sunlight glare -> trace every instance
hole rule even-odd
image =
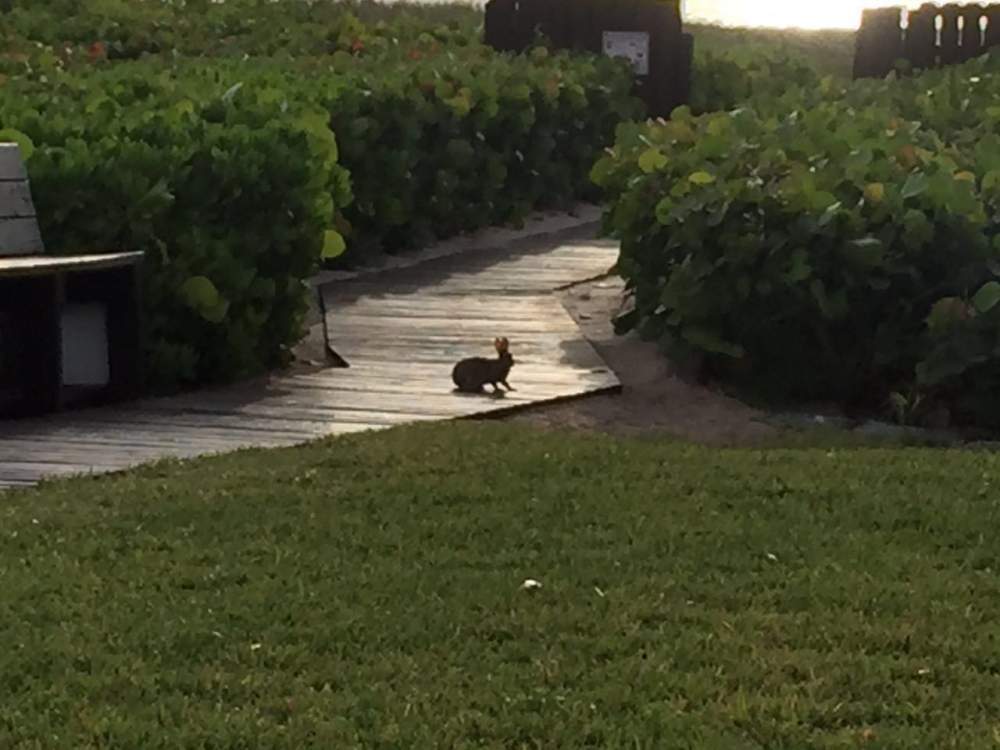
[[[918,7],[923,0],[805,0],[685,0],[685,20],[716,23],[733,26],[820,29],[855,29],[859,26],[863,9],[870,7],[901,6]]]

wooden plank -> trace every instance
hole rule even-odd
[[[36,213],[32,200],[28,181],[0,181],[0,219],[21,218],[28,218],[35,217]]]
[[[883,77],[893,70],[896,61],[903,53],[902,24],[902,8],[888,8],[868,9],[863,12],[862,22],[856,38],[854,78],[874,77],[879,78]]]
[[[0,218],[0,273],[4,273],[4,265],[21,259],[4,259],[4,256],[25,255],[34,255],[44,252],[44,247],[36,218]]]
[[[93,254],[74,256],[44,256],[0,258],[0,277],[47,275],[58,272],[88,271],[123,267],[137,263],[142,259],[143,252],[119,253]],[[4,220],[0,220],[0,245],[2,247]],[[28,220],[12,220],[16,222]],[[0,256],[5,254],[0,250]]]
[[[130,430],[118,429],[118,426],[95,422],[76,425],[72,429],[61,426],[56,429],[44,429],[37,433],[26,433],[4,439],[14,444],[38,444],[37,455],[43,455],[49,444],[63,442],[108,447],[112,454],[121,448],[126,456],[138,449],[151,449],[150,456],[174,449],[192,451],[192,455],[228,450],[243,444],[239,435],[225,437],[200,435],[197,430],[187,430],[159,431],[135,428]]]
[[[494,336],[505,335],[513,341],[516,336],[522,339],[528,336],[535,338],[538,344],[560,335],[571,336],[575,332],[560,321],[541,321],[536,324],[499,319],[483,321],[463,321],[459,318],[429,318],[408,319],[404,316],[362,317],[344,317],[331,326],[330,335],[331,342],[337,342],[367,334],[380,334],[387,344],[397,340],[412,340],[416,343],[437,341],[472,343],[491,348]],[[422,338],[425,331],[429,338]]]
[[[484,40],[486,44],[501,52],[519,51],[522,47],[517,30],[516,10],[517,0],[489,0],[485,6],[484,17]]]
[[[960,31],[959,26],[959,20],[961,13],[961,7],[952,3],[942,7],[940,12],[941,24],[939,55],[941,65],[952,65],[961,61],[961,50],[959,46]]]
[[[546,0],[518,0],[517,7],[517,22],[518,33],[521,43],[526,46],[533,44],[539,34],[543,32],[543,27],[546,19],[543,5]]]
[[[936,22],[938,14],[938,7],[932,4],[925,4],[918,9],[909,13],[904,52],[905,56],[914,68],[922,70],[937,66],[937,33]]]
[[[601,43],[593,21],[594,5],[602,0],[577,0],[574,2],[565,4],[564,9],[567,14],[567,21],[568,27],[567,34],[570,40],[570,49],[577,51],[587,51],[600,54],[601,48]]]
[[[329,420],[291,420],[280,416],[273,416],[251,419],[241,415],[221,414],[209,420],[195,411],[175,410],[161,406],[139,409],[132,405],[124,405],[119,408],[106,408],[88,416],[88,420],[111,424],[132,424],[158,427],[162,429],[172,429],[176,427],[207,429],[221,427],[241,432],[274,434],[279,437],[292,437],[309,439],[332,434]]]
[[[542,31],[555,49],[565,49],[573,46],[573,40],[570,36],[570,30],[565,10],[566,6],[573,0],[534,0],[539,6],[539,15],[542,20]]]
[[[979,56],[985,51],[982,25],[985,18],[985,10],[981,4],[971,4],[962,7],[960,14],[961,26],[961,36],[960,61],[967,61]]]
[[[987,26],[985,38],[985,44],[987,48],[991,48],[1000,45],[1000,4],[990,4],[986,9],[985,14],[987,21]]]
[[[0,181],[14,180],[19,181],[26,180],[28,176],[17,144],[9,142],[0,142]]]
[[[404,394],[410,397],[443,402],[463,397],[452,392],[453,384],[448,380],[438,381],[438,387],[432,390],[416,387],[414,382],[381,377],[376,374],[350,383],[341,383],[333,387],[325,382],[302,383],[302,387],[323,390],[335,390],[340,393],[342,398],[356,398],[356,394],[370,394],[377,399],[388,394]],[[559,379],[553,378],[546,380],[544,376],[530,373],[517,373],[516,368],[510,377],[510,383],[517,389],[515,398],[522,400],[544,399],[567,392],[586,391],[614,383],[615,379],[611,373],[588,373],[573,379],[563,378]]]

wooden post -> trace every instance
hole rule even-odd
[[[857,35],[854,71],[854,78],[872,77],[881,78],[893,70],[896,62],[902,55],[902,45],[901,8],[881,8],[864,11],[861,26]]]
[[[1000,5],[992,4],[986,8],[985,13],[988,25],[986,32],[985,44],[987,48],[991,48],[1000,45]]]
[[[521,51],[531,45],[537,34],[541,31],[546,19],[545,14],[544,0],[518,0],[517,26]]]
[[[905,46],[905,57],[915,69],[924,70],[935,67],[937,63],[937,36],[936,21],[938,14],[938,7],[932,4],[925,4],[917,10],[910,13]]]
[[[567,28],[568,48],[577,51],[590,51],[595,52],[600,48],[597,40],[593,38],[593,10],[594,0],[579,0],[563,7],[567,15]]]
[[[942,18],[942,25],[940,37],[940,47],[939,52],[941,65],[951,65],[961,61],[961,50],[959,46],[959,29],[958,20],[961,14],[961,7],[955,4],[950,4],[941,8],[940,18]]]
[[[500,51],[514,51],[520,48],[517,37],[516,24],[516,0],[489,0],[485,7],[484,30],[484,39],[486,44]]]
[[[960,60],[965,61],[976,58],[984,52],[983,35],[981,25],[985,12],[983,6],[976,4],[972,4],[963,7],[960,17],[963,23],[961,43],[961,49]]]
[[[638,91],[646,104],[649,116],[667,118],[675,108],[687,102],[690,77],[690,61],[687,57],[688,52],[687,41],[681,31],[681,21],[677,7],[673,4],[660,3],[643,5],[638,9],[636,25],[640,28],[650,29],[650,48],[649,75],[639,81]]]
[[[567,16],[567,3],[563,0],[534,0],[538,5],[538,14],[540,30],[548,38],[555,49],[564,49],[572,46],[572,41],[569,35],[569,20]]]

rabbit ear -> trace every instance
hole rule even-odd
[[[507,351],[509,343],[506,337],[500,337],[495,340],[495,346],[498,352],[502,353]]]

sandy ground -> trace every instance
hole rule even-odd
[[[549,406],[541,406],[506,418],[512,421],[547,427],[579,429],[618,435],[646,435],[669,436],[716,445],[748,445],[777,436],[780,429],[762,422],[764,414],[712,388],[694,383],[674,370],[654,344],[642,341],[633,334],[616,336],[611,321],[620,308],[624,284],[619,278],[610,278],[580,285],[562,293],[562,301],[581,327],[584,333],[622,382],[622,394],[596,396]]]

